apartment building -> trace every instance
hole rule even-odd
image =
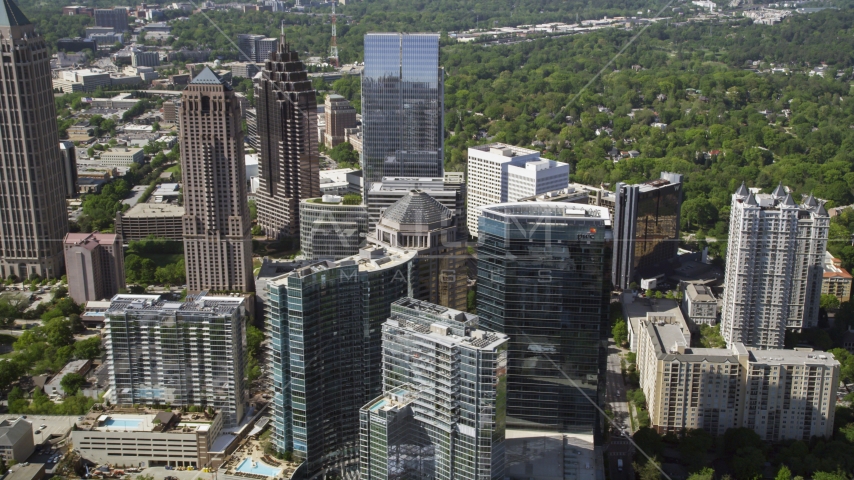
[[[91,300],[99,300],[111,298],[126,286],[125,280],[124,257],[122,246],[122,240],[121,235],[101,233],[70,233],[65,236],[63,243],[64,247],[66,270],[68,281],[68,293],[76,303],[84,303]]]
[[[368,232],[368,214],[363,204],[349,205],[344,203],[343,197],[335,195],[324,195],[320,198],[313,198],[300,201],[300,247],[306,259],[313,260],[337,260],[357,254],[360,247],[364,245]]]
[[[732,197],[721,322],[721,333],[728,344],[741,343],[754,348],[782,348],[786,328],[797,330],[817,325],[829,223],[829,216],[822,203],[811,195],[800,206],[781,184],[770,194],[755,193],[742,184]]]
[[[836,297],[840,303],[849,301],[851,296],[852,276],[849,272],[842,267],[842,261],[832,256],[829,252],[825,252],[825,255],[823,264],[822,295],[830,294]]]
[[[471,236],[477,236],[480,208],[489,205],[517,201],[521,199],[565,188],[569,182],[569,165],[561,162],[540,159],[539,151],[498,143],[468,148],[467,181],[467,192],[468,196],[467,219],[467,226]]]
[[[247,402],[245,384],[245,329],[246,307],[244,296],[213,296],[203,292],[197,295],[189,295],[185,301],[168,301],[159,295],[138,295],[120,294],[113,297],[104,318],[108,369],[112,388],[112,403],[119,405],[152,404],[211,407],[222,413],[224,427],[235,427],[243,419]]]
[[[808,440],[813,437],[828,437],[832,434],[840,365],[831,354],[810,349],[781,350],[777,349],[762,350],[748,348],[738,341],[728,348],[693,348],[677,326],[644,321],[640,335],[637,358],[641,387],[646,398],[653,428],[662,433],[701,428],[713,435],[721,435],[729,428],[751,428],[765,441],[793,440]]]
[[[384,394],[360,408],[360,466],[363,479],[400,478],[404,475],[420,478],[450,478],[488,480],[503,479],[505,462],[504,437],[505,404],[501,401],[506,395],[507,355],[508,336],[477,329],[477,316],[410,298],[403,298],[392,304],[390,318],[383,325],[383,348]]]

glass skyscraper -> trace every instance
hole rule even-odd
[[[543,431],[596,433],[599,413],[591,402],[601,403],[604,386],[608,308],[608,247],[610,220],[607,208],[577,204],[527,202],[485,206],[479,221],[478,252],[477,307],[481,328],[509,335],[507,428]]]
[[[362,121],[363,141],[362,164],[364,178],[365,200],[373,182],[381,182],[383,177],[443,177],[443,159],[443,99],[444,71],[439,66],[439,34],[372,33],[366,35],[364,43],[365,64],[362,76]]]

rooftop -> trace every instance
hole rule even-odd
[[[30,25],[31,23],[16,4],[14,0],[2,0],[3,4],[0,10],[0,26],[11,27],[17,26]]]
[[[477,150],[485,153],[489,153],[493,158],[495,160],[509,161],[513,157],[535,155],[539,158],[540,151],[529,149],[502,143],[492,143],[489,144],[471,147],[468,150]],[[502,157],[506,157],[506,159],[502,159]]]
[[[580,204],[545,202],[512,202],[481,207],[484,216],[507,217],[529,217],[534,219],[540,217],[547,217],[550,221],[556,218],[562,218],[576,220],[600,220],[610,225],[610,215],[607,207],[593,206]]]
[[[118,314],[131,311],[166,314],[174,315],[176,313],[208,313],[214,315],[230,315],[245,302],[244,295],[232,296],[220,296],[208,295],[205,290],[195,295],[188,295],[184,301],[166,301],[159,295],[118,294],[112,298],[108,314]]]
[[[453,213],[448,208],[444,206],[428,194],[419,190],[413,190],[386,209],[381,215],[381,220],[389,220],[401,224],[415,224],[419,225],[439,223],[450,221],[453,217]]]
[[[68,233],[63,241],[67,245],[72,245],[82,247],[88,250],[92,250],[102,244],[114,244],[118,239],[120,235],[109,233]]]
[[[126,212],[122,213],[122,217],[137,218],[164,217],[180,217],[184,215],[185,211],[184,207],[176,204],[164,204],[138,203]]]
[[[694,302],[716,302],[715,298],[710,287],[689,283],[686,288],[686,295]]]

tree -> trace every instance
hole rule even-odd
[[[61,317],[50,319],[43,327],[46,338],[48,343],[55,348],[74,344],[73,332],[71,328],[71,322]]]
[[[648,427],[642,427],[635,432],[632,437],[639,450],[635,456],[635,460],[642,465],[648,461],[646,456],[642,452],[651,457],[661,457],[664,453],[664,447],[661,436],[654,430]]]
[[[85,378],[81,375],[77,373],[68,373],[61,379],[60,383],[63,389],[66,394],[71,396],[76,395],[81,386],[85,384]]]
[[[827,310],[834,310],[839,307],[840,303],[838,298],[834,295],[830,294],[822,294],[820,300],[820,308]]]
[[[845,473],[840,470],[834,473],[824,472],[815,472],[812,476],[812,480],[848,480],[849,478]]]
[[[777,475],[775,476],[775,480],[792,480],[792,476],[791,472],[787,466],[786,465],[782,465],[778,471]]]
[[[264,339],[264,335],[261,330],[252,325],[247,325],[246,332],[247,346],[247,350],[251,356],[256,357],[260,354],[261,351],[260,346]]]
[[[707,467],[689,476],[686,480],[714,480],[715,473],[713,469]]]
[[[616,344],[621,346],[627,342],[628,338],[628,330],[626,322],[623,320],[618,320],[612,329],[612,335]]]
[[[69,316],[69,320],[71,325],[72,331],[77,334],[86,332],[86,326],[82,322],[80,315],[74,313]]]
[[[652,460],[640,465],[636,463],[632,465],[640,480],[661,480],[660,462],[655,457]]]
[[[101,353],[101,339],[97,335],[83,340],[79,341],[74,344],[74,356],[79,359],[87,359],[91,360],[100,357]]]
[[[685,434],[679,443],[678,447],[682,461],[687,463],[690,471],[699,471],[706,463],[705,459],[707,451],[714,446],[714,439],[707,431],[700,429],[692,429]]]

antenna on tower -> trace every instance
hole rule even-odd
[[[337,40],[337,23],[335,11],[335,1],[333,1],[332,9],[331,24],[332,31],[331,32],[331,42],[329,62],[332,66],[338,67],[339,65],[338,51]]]

